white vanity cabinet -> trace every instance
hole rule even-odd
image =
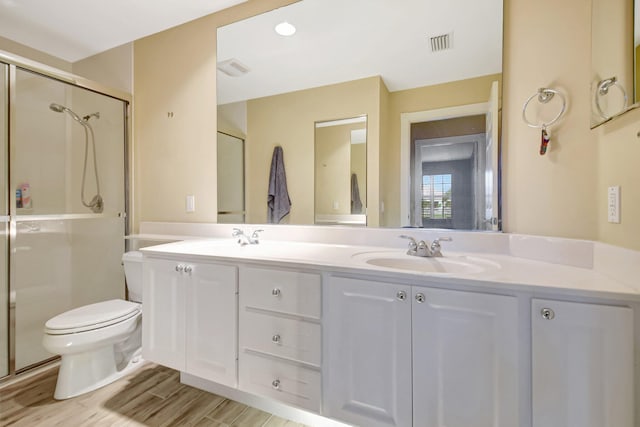
[[[326,331],[325,353],[324,415],[359,425],[376,426],[483,427],[518,426],[518,374],[517,299],[513,297],[407,286],[332,276],[327,286]]]
[[[155,258],[145,259],[143,274],[144,319],[143,324],[143,358],[212,381],[233,387],[237,384],[237,268],[233,266]]]
[[[412,309],[413,363],[413,425],[435,427],[507,427],[519,425],[518,397],[519,381],[518,320],[517,298],[509,296],[413,287]]]
[[[534,427],[634,427],[634,353],[633,310],[625,307],[534,299],[532,303],[532,414]]]
[[[320,412],[321,384],[321,276],[316,273],[295,271],[273,268],[241,267],[239,274],[239,386],[241,390],[269,397],[316,413]]]
[[[406,427],[412,424],[411,375],[411,287],[407,286],[338,277],[331,277],[325,288],[327,293],[325,315],[325,339],[324,348],[325,362],[323,396],[323,415],[358,425],[371,427],[388,426]]]

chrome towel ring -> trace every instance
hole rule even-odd
[[[556,90],[548,88],[540,88],[537,92],[530,96],[523,105],[522,114],[522,118],[529,127],[546,130],[545,129],[557,122],[564,113],[566,109],[566,97]],[[556,95],[560,98],[562,103],[561,108],[557,115],[551,120],[547,122],[533,123],[526,116],[527,108],[532,100],[535,98],[542,104],[547,104]]]
[[[614,114],[614,115],[621,111],[625,110],[628,104],[628,99],[627,94],[622,84],[618,81],[616,76],[606,79],[601,80],[598,84],[595,94],[595,103],[597,110],[598,114],[604,119],[608,119],[612,117],[604,113],[601,107],[600,102],[600,97],[605,96],[609,93],[609,89],[614,86],[618,88],[621,93],[623,97],[623,105],[621,109]]]
[[[541,88],[526,100],[523,106],[522,113],[522,117],[524,121],[529,127],[541,129],[541,136],[539,154],[542,155],[546,154],[549,143],[551,138],[547,128],[557,122],[564,113],[566,109],[566,97],[556,90],[548,88]],[[535,98],[542,104],[547,104],[556,95],[561,99],[561,108],[557,115],[551,120],[547,122],[535,123],[531,122],[527,117],[527,108],[532,100]]]

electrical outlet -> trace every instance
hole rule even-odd
[[[620,186],[612,186],[608,188],[608,223],[620,223]]]

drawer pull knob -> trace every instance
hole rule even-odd
[[[276,379],[272,381],[272,388],[276,390],[279,390],[280,388],[280,380],[278,379]]]
[[[406,295],[407,296],[405,291],[398,291],[396,296],[398,300],[403,301],[406,299]]]
[[[177,264],[175,268],[176,272],[182,273],[184,271],[185,267],[185,266],[181,264]]]
[[[193,269],[192,266],[188,265],[187,264],[184,268],[184,272],[188,274],[191,274]]]
[[[272,336],[272,342],[276,344],[280,344],[281,340],[281,338],[279,334],[277,334]]]
[[[416,301],[419,303],[424,303],[425,301],[425,295],[422,293],[417,293],[415,296]]]
[[[281,294],[281,290],[278,288],[274,288],[272,291],[272,295],[275,297],[279,297]]]
[[[543,319],[550,320],[552,320],[555,316],[555,314],[553,310],[549,308],[543,308],[541,311],[541,315]]]

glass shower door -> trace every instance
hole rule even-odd
[[[125,289],[121,257],[124,249],[126,102],[15,67],[10,77],[12,83],[11,112],[10,171],[11,253],[11,284],[16,296],[15,313],[15,372],[19,371],[53,357],[42,348],[43,327],[48,319],[67,310],[94,302],[124,297]]]
[[[8,131],[7,115],[8,111],[8,65],[0,63],[0,378],[9,375],[9,341],[10,319],[9,312],[10,302],[7,269],[7,256],[8,246],[7,242],[8,230],[8,216],[6,198],[6,158]]]
[[[218,214],[217,219],[218,223],[245,223],[244,194],[244,140],[221,132],[217,132],[217,172],[218,192],[217,196]]]

